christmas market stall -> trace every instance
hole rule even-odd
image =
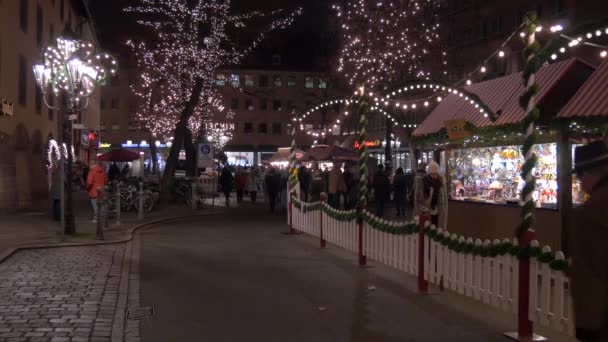
[[[445,97],[413,133],[417,146],[422,149],[440,151],[442,165],[449,187],[449,204],[448,229],[458,234],[490,239],[510,237],[520,221],[521,203],[519,195],[525,183],[520,175],[525,159],[520,149],[524,138],[522,123],[526,115],[518,103],[524,91],[521,72],[466,86],[465,90],[475,95],[493,112],[494,117],[480,114],[477,104],[464,100],[462,93],[454,92]],[[538,165],[533,171],[538,183],[533,193],[537,212],[536,228],[539,241],[559,248],[561,244],[561,219],[557,204],[565,191],[571,190],[571,183],[563,186],[559,182],[561,174],[565,172],[571,173],[571,168],[559,170],[558,163],[563,157],[563,147],[558,144],[558,135],[554,126],[555,117],[593,72],[593,68],[575,58],[541,67],[536,76],[539,89],[536,101],[541,113],[536,130],[539,139],[533,150],[538,156]],[[571,159],[572,147],[568,146],[567,152]]]
[[[284,147],[278,149],[276,153],[269,159],[270,164],[274,166],[282,168],[286,168],[289,164],[290,160],[291,152],[289,147]],[[296,148],[295,153],[296,160],[300,160],[304,155],[304,151]]]

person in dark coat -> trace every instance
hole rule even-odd
[[[350,194],[354,185],[354,178],[350,165],[346,164],[344,168],[343,177],[346,191],[343,193],[344,199],[344,204],[345,210],[351,210],[353,206],[353,205],[350,200],[351,198]]]
[[[406,199],[407,204],[411,207],[413,206],[413,200],[412,198],[414,183],[415,176],[414,175],[411,171],[407,171],[404,176],[405,193]]]
[[[376,216],[382,217],[384,213],[384,209],[386,202],[390,197],[390,182],[388,177],[384,170],[384,165],[380,164],[373,178],[374,195],[376,202]]]
[[[300,185],[300,199],[305,202],[308,202],[308,197],[310,185],[310,178],[311,178],[310,174],[307,169],[304,165],[301,165],[298,171],[298,178]]]
[[[52,200],[52,205],[53,221],[60,221],[61,219],[61,169],[57,163],[59,162],[54,162],[49,170],[51,173],[51,177],[50,192]]]
[[[117,180],[120,174],[120,170],[116,163],[114,161],[109,168],[108,172],[108,176],[110,182],[111,181]]]
[[[274,167],[270,167],[268,174],[265,177],[265,181],[266,191],[268,195],[270,208],[270,213],[274,213],[275,208],[278,194],[281,189],[281,176]]]
[[[396,204],[397,216],[405,216],[406,191],[406,180],[403,168],[399,167],[396,172],[393,183],[393,189],[395,204]]]
[[[232,192],[233,182],[233,176],[231,172],[228,167],[224,167],[222,170],[220,177],[219,182],[222,188],[222,190],[225,196],[226,205],[228,206],[229,205],[230,193]]]
[[[606,263],[608,259],[608,221],[605,216],[608,200],[608,144],[603,141],[597,141],[588,145],[577,147],[575,151],[575,172],[581,182],[582,188],[589,196],[586,202],[575,212],[573,224],[571,225],[569,250],[572,261],[570,274],[576,337],[580,340],[585,342],[608,341],[608,267]]]

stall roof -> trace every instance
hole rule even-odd
[[[602,63],[577,92],[560,113],[558,117],[562,118],[581,117],[587,117],[608,116],[608,59]]]
[[[316,145],[307,151],[304,155],[302,159],[304,161],[329,161],[333,160],[340,161],[358,161],[358,152],[354,150],[349,149],[338,146]]]
[[[279,148],[275,154],[271,157],[270,162],[278,162],[289,161],[291,156],[291,151],[290,147],[282,147],[284,148]],[[304,153],[302,150],[298,149],[295,150],[296,154],[296,159],[300,159],[303,157]]]
[[[524,86],[521,72],[502,77],[466,86],[466,90],[477,95],[498,117],[495,122],[482,116],[473,104],[465,101],[456,94],[448,94],[414,132],[413,136],[422,136],[435,133],[444,128],[446,120],[463,119],[477,127],[509,125],[521,122],[526,115],[519,105],[519,97],[524,93]],[[535,74],[535,79],[539,86],[539,92],[536,98],[537,103],[541,102],[545,97],[566,75],[576,63],[582,63],[574,58],[544,66]]]

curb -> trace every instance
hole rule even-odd
[[[88,242],[61,243],[55,244],[26,245],[17,247],[9,248],[4,252],[0,254],[0,264],[7,260],[16,253],[23,250],[44,249],[51,248],[74,247],[87,246],[104,245],[124,243],[132,241],[134,236],[137,231],[152,225],[168,221],[185,218],[210,216],[220,214],[220,212],[208,213],[192,215],[182,216],[167,217],[147,222],[137,224],[128,230],[127,233],[128,237],[119,240]]]

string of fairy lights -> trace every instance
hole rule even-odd
[[[135,14],[139,17],[138,24],[151,29],[154,34],[154,41],[148,44],[129,40],[127,44],[135,54],[137,67],[140,71],[138,84],[132,88],[133,93],[139,101],[135,115],[139,122],[143,122],[155,137],[170,137],[180,119],[182,111],[192,95],[195,83],[202,83],[201,98],[188,121],[189,127],[195,134],[212,123],[214,114],[220,113],[224,120],[233,120],[235,114],[223,104],[223,99],[215,87],[216,81],[216,71],[228,64],[237,65],[266,38],[268,32],[283,29],[291,25],[296,17],[302,13],[301,7],[289,13],[282,10],[277,10],[267,13],[256,11],[245,13],[232,13],[231,1],[189,0],[139,0],[137,5],[126,7],[123,11]],[[270,21],[266,28],[258,32],[245,47],[238,46],[231,36],[235,32],[248,28],[253,19],[258,25],[261,19]],[[231,131],[220,126],[205,133],[217,144],[224,144],[231,136]]]
[[[461,97],[463,101],[470,102],[483,116],[494,120],[492,111],[476,98],[472,98],[462,86],[472,85],[475,77],[483,78],[490,71],[489,64],[495,58],[503,59],[507,56],[506,47],[517,37],[526,39],[526,34],[521,31],[521,25],[494,51],[463,78],[449,85],[430,82],[405,85],[385,91],[382,95],[369,92],[364,95],[372,99],[374,105],[370,109],[378,112],[385,116],[394,123],[404,128],[417,128],[417,123],[405,123],[395,118],[409,111],[431,107],[435,103],[439,103],[447,96],[451,95]],[[563,44],[557,45],[549,57],[551,61],[555,61],[566,56],[568,51],[572,51],[579,46],[588,46],[600,50],[599,57],[604,58],[608,57],[608,47],[600,44],[594,43],[593,39],[608,35],[608,27],[591,31],[585,34],[574,37],[561,33],[564,29],[562,25],[553,25],[546,29],[539,25],[535,33],[546,32],[564,40]],[[396,98],[401,95],[415,94],[424,91],[434,93],[415,100],[403,100]],[[347,110],[337,117],[334,123],[327,126],[326,132],[331,132],[332,128],[340,125]],[[324,136],[325,132],[320,133],[308,133],[314,136]],[[315,106],[307,112],[311,112],[323,107]]]

